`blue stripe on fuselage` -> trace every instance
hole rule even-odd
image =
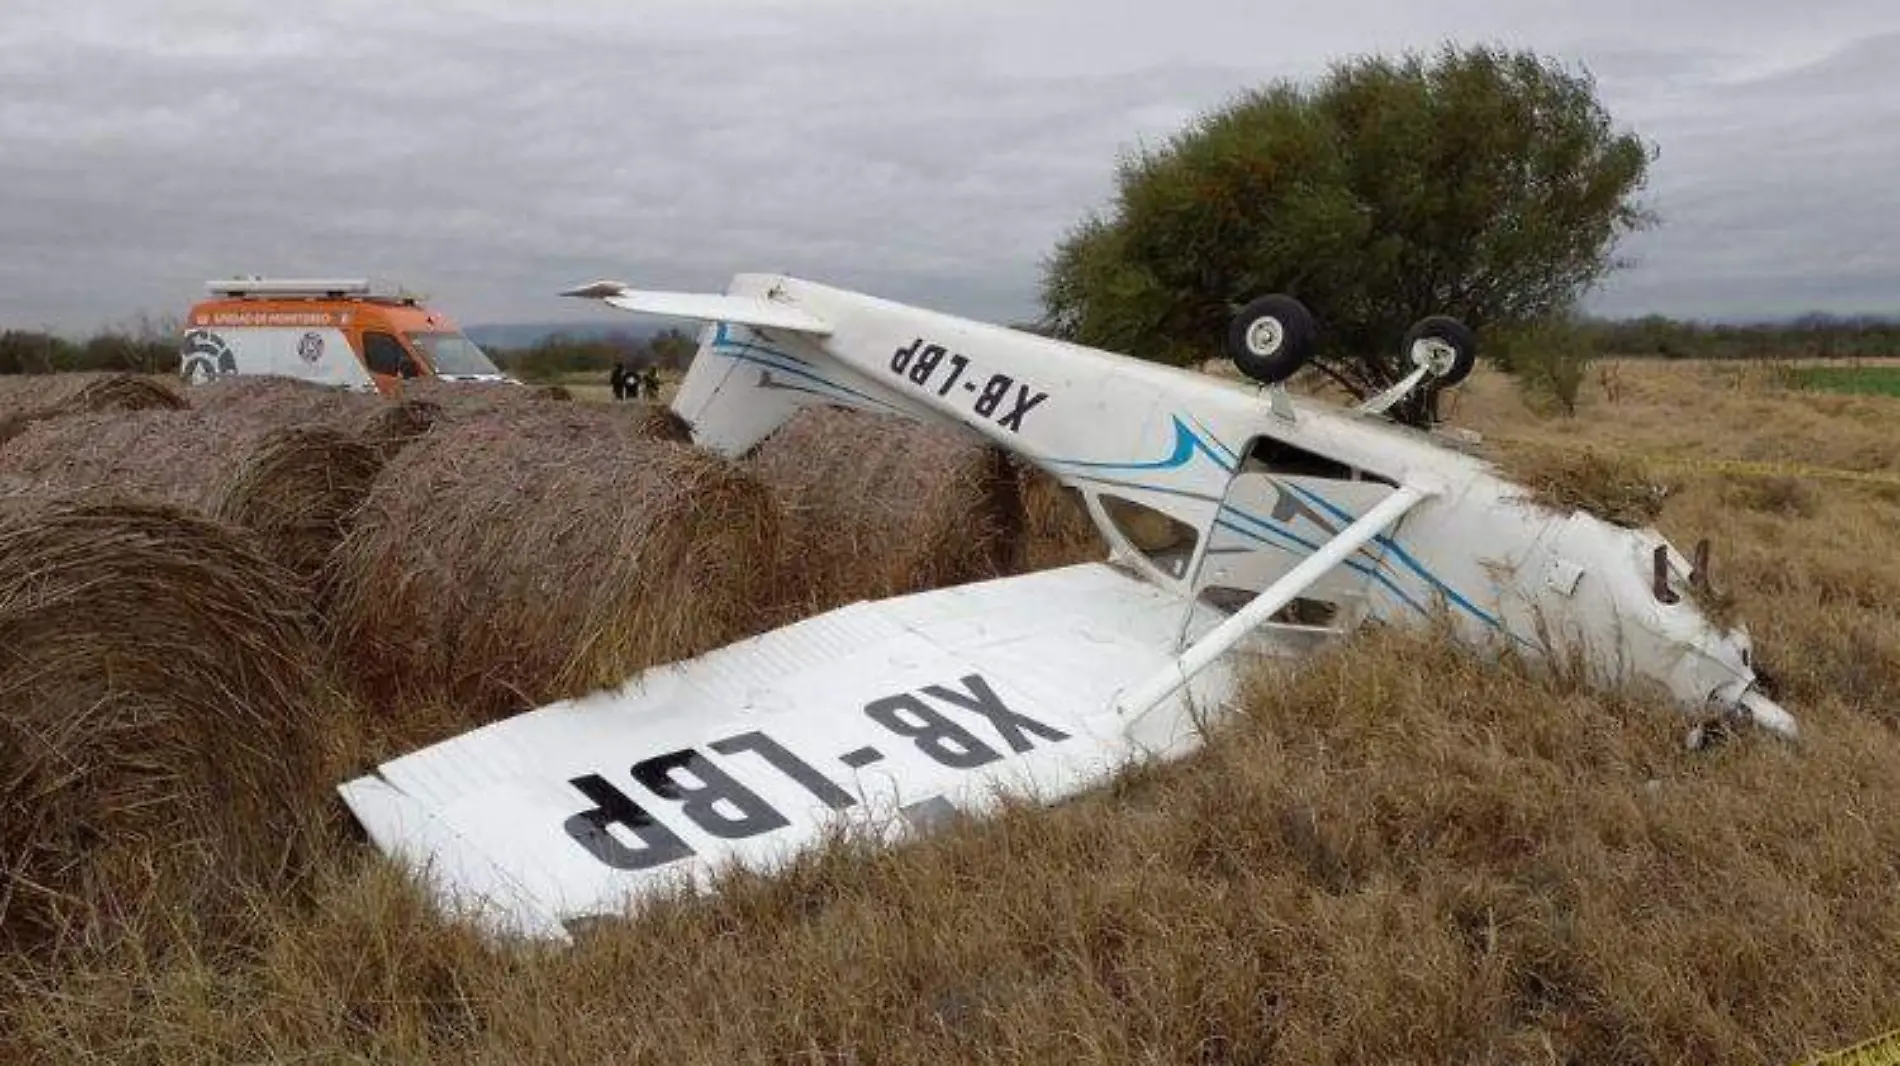
[[[1050,464],[1086,469],[1157,470],[1177,469],[1184,467],[1198,454],[1205,456],[1224,472],[1231,474],[1237,469],[1237,461],[1227,457],[1233,453],[1210,434],[1205,441],[1178,416],[1171,416],[1175,437],[1171,454],[1162,459],[1145,462],[1110,462],[1056,459],[1044,460]],[[1212,447],[1207,440],[1214,440]]]
[[[1381,570],[1375,562],[1370,564],[1356,561],[1352,556],[1342,562],[1348,569],[1377,581],[1404,604],[1421,613],[1429,613],[1426,608],[1408,594],[1387,574]],[[1291,542],[1309,554],[1318,549],[1320,545],[1270,521],[1226,505],[1223,511],[1252,523],[1269,533]],[[1244,528],[1224,519],[1217,519],[1216,525],[1261,543],[1287,550],[1284,545],[1278,545],[1258,531]]]
[[[1455,605],[1490,625],[1501,630],[1506,629],[1499,619],[1478,607],[1427,569],[1388,535],[1380,534],[1373,541],[1388,549],[1401,564],[1442,593]],[[1349,523],[1356,517],[1309,489],[1287,482],[1287,487],[1303,498],[1324,509],[1336,518]]]
[[[807,367],[811,365],[809,361],[783,350],[751,340],[741,340],[733,337],[726,322],[717,322],[715,326],[715,335],[711,343],[716,348],[735,348],[748,353],[756,352],[792,362]]]
[[[904,410],[883,400],[821,376],[809,369],[811,363],[774,348],[745,341],[730,340],[727,336],[724,323],[720,323],[712,347],[716,353],[732,360],[760,366],[806,380],[897,414],[905,414]]]

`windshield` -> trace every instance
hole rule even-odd
[[[439,375],[501,375],[500,371],[481,348],[460,333],[450,332],[423,332],[407,334],[407,338],[413,346],[423,354]]]

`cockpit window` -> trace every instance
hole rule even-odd
[[[1365,480],[1396,486],[1391,479],[1370,471],[1360,470],[1346,464],[1269,436],[1260,436],[1252,442],[1243,458],[1240,473],[1262,472],[1286,476],[1299,476],[1347,480]]]
[[[1196,530],[1163,512],[1124,498],[1103,494],[1098,497],[1104,511],[1117,530],[1161,572],[1177,579],[1184,577],[1199,540]]]

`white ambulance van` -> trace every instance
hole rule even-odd
[[[233,375],[275,375],[358,391],[400,395],[403,380],[427,377],[462,382],[522,384],[504,372],[444,314],[426,307],[419,296],[396,289],[377,290],[366,279],[282,279],[248,278],[206,283],[213,296],[190,307],[181,342],[180,376],[190,385]]]

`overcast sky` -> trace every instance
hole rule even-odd
[[[1034,315],[1039,264],[1067,228],[1109,196],[1116,153],[1161,137],[1247,86],[1316,73],[1335,57],[1460,41],[1530,46],[1589,66],[1614,117],[1659,147],[1647,198],[1665,225],[1622,246],[1637,263],[1593,300],[1602,312],[1721,316],[1900,310],[1900,4],[1890,0],[1509,0],[942,0],[643,0],[402,4],[385,1],[0,0],[0,326],[86,331],[136,313],[181,314],[209,278],[239,273],[378,276],[423,289],[463,323],[600,318],[557,290],[606,276],[663,287],[718,287],[735,271],[777,269],[1001,322]]]

